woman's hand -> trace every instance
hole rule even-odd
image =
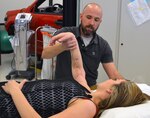
[[[61,33],[55,36],[53,36],[50,42],[50,45],[53,45],[57,42],[62,43],[62,47],[63,46],[65,50],[71,50],[76,48],[77,46],[77,41],[74,34],[70,32],[63,32],[65,33]]]
[[[11,95],[11,92],[17,89],[20,89],[20,91],[27,80],[24,80],[20,83],[18,83],[14,80],[10,80],[6,83],[4,83],[6,84],[2,86],[3,90],[7,93]]]

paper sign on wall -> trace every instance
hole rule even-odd
[[[140,25],[149,20],[150,20],[150,9],[148,5],[146,0],[135,0],[131,2],[128,4],[128,9],[131,14],[132,17],[136,24],[136,25]]]

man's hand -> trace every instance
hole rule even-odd
[[[50,42],[50,45],[55,45],[56,42],[62,43],[63,47],[64,45],[65,50],[71,50],[76,48],[77,46],[77,41],[73,33],[69,32],[63,32],[65,33],[61,33],[55,36],[53,36]]]

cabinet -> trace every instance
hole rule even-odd
[[[121,6],[122,6],[121,12],[120,29],[119,47],[118,62],[118,68],[121,73],[128,79],[138,82],[142,82],[146,83],[150,85],[150,51],[150,35],[149,37],[150,31],[150,21],[148,21],[139,26],[136,26],[132,20],[130,15],[127,9],[128,0],[122,0]],[[150,6],[149,2],[148,3]]]

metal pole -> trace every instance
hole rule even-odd
[[[120,33],[121,19],[122,5],[122,0],[118,0],[118,6],[117,13],[118,11],[117,15],[118,13],[117,18],[117,27],[116,40],[116,44],[115,53],[116,51],[115,56],[115,61],[116,59],[115,63],[118,69],[118,66],[119,54],[119,50],[120,42],[119,44],[120,38]]]
[[[39,26],[35,31],[35,78],[37,81],[37,68],[36,70],[37,66],[37,31],[43,27],[41,26]]]
[[[49,6],[52,6],[53,4],[53,0],[49,0]]]

